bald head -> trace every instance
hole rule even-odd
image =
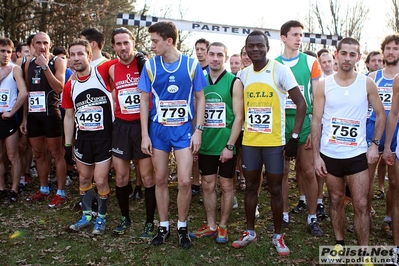
[[[34,36],[32,41],[32,45],[35,50],[36,56],[40,55],[42,54],[46,56],[50,54],[51,43],[50,38],[47,34],[43,32],[39,32]]]

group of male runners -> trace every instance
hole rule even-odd
[[[287,201],[288,195],[286,182],[290,159],[297,158],[298,177],[304,186],[309,214],[307,220],[310,233],[316,237],[323,234],[317,219],[318,208],[316,175],[325,178],[330,198],[330,213],[337,245],[344,246],[344,223],[343,200],[346,184],[351,192],[355,214],[355,231],[359,245],[367,245],[369,240],[372,175],[368,168],[379,160],[379,151],[391,166],[394,162],[392,155],[397,147],[391,145],[398,119],[399,80],[396,76],[399,59],[399,40],[396,35],[388,36],[382,44],[385,68],[367,76],[355,72],[355,65],[360,59],[360,45],[354,38],[345,38],[339,42],[335,55],[338,65],[337,72],[327,74],[319,81],[322,74],[318,60],[299,51],[303,35],[303,25],[297,21],[289,21],[281,27],[281,38],[284,44],[284,53],[276,59],[268,59],[269,39],[262,31],[253,31],[247,37],[242,51],[247,57],[248,65],[234,74],[227,72],[224,65],[228,59],[228,48],[221,42],[210,43],[200,55],[207,58],[206,72],[200,62],[182,54],[176,47],[178,35],[177,27],[172,22],[158,22],[149,27],[153,57],[147,61],[134,51],[135,42],[133,34],[127,28],[118,28],[113,31],[111,42],[118,58],[107,62],[99,53],[103,44],[90,39],[90,32],[82,32],[82,38],[74,41],[68,47],[70,66],[77,74],[64,85],[66,62],[49,53],[50,37],[42,32],[35,34],[32,41],[35,53],[19,67],[10,63],[13,44],[7,39],[0,39],[0,103],[1,121],[0,150],[5,146],[12,166],[13,183],[10,195],[16,199],[21,171],[16,144],[18,140],[18,122],[14,113],[24,105],[21,127],[22,134],[28,134],[34,153],[40,181],[40,190],[28,199],[32,201],[49,198],[47,149],[54,160],[58,182],[58,191],[48,206],[57,207],[66,202],[65,195],[66,164],[76,163],[79,174],[79,185],[82,207],[82,218],[69,228],[77,231],[92,225],[93,178],[97,189],[98,214],[95,220],[93,234],[105,233],[107,208],[109,197],[108,173],[112,160],[116,174],[116,196],[121,212],[121,222],[112,231],[116,234],[123,234],[131,225],[129,210],[129,196],[132,192],[129,173],[131,160],[138,160],[141,178],[145,187],[146,221],[141,238],[150,239],[153,245],[163,244],[170,235],[169,214],[168,166],[169,152],[174,151],[176,158],[179,189],[177,199],[178,210],[177,233],[180,247],[191,248],[191,238],[216,235],[216,242],[228,243],[227,224],[234,201],[234,182],[236,155],[236,144],[243,124],[244,132],[242,142],[242,167],[246,182],[245,197],[246,229],[238,240],[232,242],[233,248],[241,248],[256,240],[255,217],[261,173],[263,167],[271,196],[273,244],[282,257],[291,253],[284,241],[282,230],[288,223]],[[194,160],[198,160],[199,169],[202,176],[202,187],[207,223],[197,231],[188,231],[187,217],[192,194],[191,175]],[[395,193],[395,176],[391,175],[388,197],[391,205],[384,221],[396,224],[398,199],[389,193]],[[216,186],[218,175],[222,189],[220,223],[216,222]],[[62,91],[62,106],[65,110],[64,132],[58,102]],[[159,226],[157,232],[153,224],[156,206],[159,214]],[[331,64],[332,56],[323,53],[319,60]],[[366,128],[367,110],[371,103],[373,114]],[[388,117],[386,139],[382,139],[385,123],[384,108]],[[393,226],[394,244],[399,245],[398,230]],[[0,192],[5,190],[4,179],[0,184]],[[0,173],[4,172],[4,165],[0,164]],[[61,140],[65,133],[65,146]],[[1,151],[0,162],[5,155]]]

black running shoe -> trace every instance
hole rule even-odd
[[[326,213],[324,206],[322,203],[318,203],[320,204],[317,204],[317,218],[321,220],[324,220],[329,218],[329,217]]]
[[[191,186],[192,190],[192,196],[196,196],[201,194],[200,186],[198,185],[193,185]]]
[[[18,186],[18,192],[19,194],[26,190],[26,185],[25,185],[21,183],[19,183]]]
[[[306,203],[302,200],[299,200],[298,204],[291,210],[291,213],[293,213],[297,214],[301,212],[301,211],[306,209],[307,207]]]
[[[136,186],[132,195],[130,196],[132,200],[139,200],[143,197],[142,193],[141,186]]]
[[[18,200],[18,193],[12,190],[10,190],[8,197],[8,201],[12,203],[16,203]]]
[[[187,227],[181,227],[178,231],[179,245],[184,248],[189,249],[187,248],[191,248],[191,240],[188,232]]]
[[[157,246],[163,244],[170,235],[170,232],[165,228],[167,227],[159,226],[158,228],[158,232],[156,236],[152,239],[151,244]]]
[[[311,222],[308,226],[309,232],[310,232],[312,236],[322,236],[323,234],[323,232],[319,225],[317,221],[317,219],[313,218],[312,217]]]

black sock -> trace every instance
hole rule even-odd
[[[82,209],[83,211],[87,211],[92,210],[92,206],[93,192],[93,188],[90,189],[84,192],[81,192],[80,196],[81,196]]]
[[[336,240],[336,244],[341,244],[339,245],[345,246],[344,240]]]
[[[145,196],[146,214],[146,223],[153,223],[154,219],[155,212],[156,206],[155,187],[155,185],[149,188],[145,188]]]
[[[115,186],[116,197],[118,201],[119,206],[121,211],[121,215],[125,217],[130,223],[129,208],[129,196],[131,192],[132,188],[129,184],[127,186],[121,187]]]
[[[109,198],[109,194],[101,196],[100,194],[97,195],[98,205],[98,214],[101,215],[106,215],[107,211],[107,206]]]
[[[199,191],[200,189],[200,185],[194,185],[193,183],[192,188],[192,190]]]

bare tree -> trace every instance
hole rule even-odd
[[[399,30],[399,1],[397,0],[390,0],[390,4],[391,8],[389,13],[388,11],[386,14],[387,20],[387,26],[395,32],[398,32]]]
[[[309,8],[309,14],[305,19],[305,27],[308,32],[315,32],[315,19],[312,15],[311,17],[311,11]],[[310,51],[316,51],[317,44],[313,43],[302,43],[302,47],[303,51],[309,50]]]
[[[176,48],[184,54],[189,55],[187,56],[192,56],[193,51],[192,47],[189,47],[186,43],[186,42],[192,34],[192,32],[188,32],[180,30],[178,30],[178,34],[179,38],[178,37]],[[168,5],[163,8],[160,8],[160,14],[162,14],[162,17],[166,18],[171,16],[172,12],[176,10],[175,6]],[[185,13],[189,10],[188,6],[187,8],[183,5],[181,0],[180,0],[178,4],[178,8],[177,8],[180,19],[184,19],[185,17]]]
[[[150,52],[150,40],[148,30],[148,28],[144,27],[135,27],[135,29],[136,49],[139,51],[145,51]],[[148,14],[146,13],[149,11],[149,7],[146,2],[142,10],[138,12],[143,16]]]
[[[85,1],[77,0],[0,0],[0,36],[3,35],[9,37],[14,40],[23,41],[32,33],[43,31],[47,32],[50,36],[55,46],[66,46],[72,39],[77,37],[81,30],[88,27],[96,27],[103,31],[105,36],[109,36],[110,33],[115,26],[116,17],[118,12],[130,12],[133,8],[134,0],[87,0]]]
[[[187,41],[192,34],[192,32],[187,32],[179,31],[179,37],[177,45],[178,50],[185,54],[189,55],[187,56],[192,56],[192,53],[193,49],[187,46],[185,42]],[[184,8],[182,5],[181,0],[179,3],[179,11],[180,19],[184,19],[184,13],[185,13],[190,9],[188,8]]]
[[[350,1],[345,1],[346,5],[343,5],[343,1],[337,0],[328,0],[328,6],[320,1],[315,0],[312,4],[311,8],[318,24],[321,33],[325,34],[329,34],[360,39],[364,23],[368,16],[370,9],[360,0],[356,0],[356,2]]]

